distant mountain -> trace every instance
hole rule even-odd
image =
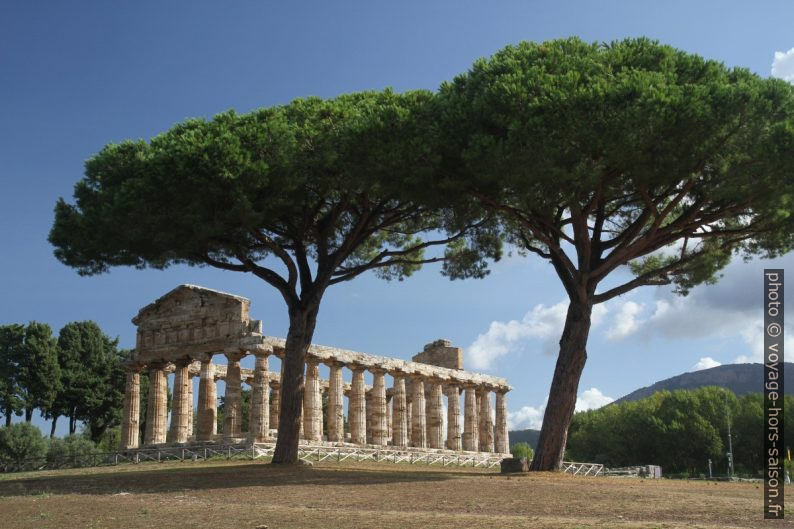
[[[539,439],[540,430],[527,429],[523,430],[509,431],[509,444],[511,447],[515,444],[521,442],[526,442],[534,449],[537,445],[538,437]]]
[[[657,382],[650,386],[641,388],[620,398],[614,402],[634,401],[647,397],[658,391],[667,390],[695,389],[705,386],[717,386],[724,387],[739,395],[763,391],[763,363],[749,363],[747,364],[729,364],[682,374]],[[794,363],[785,363],[784,370],[784,391],[789,394],[794,393]]]

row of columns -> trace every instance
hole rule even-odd
[[[496,391],[496,416],[494,421],[489,388],[465,383],[462,388],[449,382],[395,372],[390,406],[387,397],[385,378],[386,369],[370,369],[373,375],[373,387],[367,392],[364,381],[364,367],[352,366],[352,382],[349,395],[348,420],[350,443],[459,450],[508,453],[507,415],[505,391]],[[193,389],[188,361],[176,362],[171,423],[166,433],[167,405],[167,378],[164,364],[148,365],[149,385],[144,444],[186,443],[193,430]],[[280,384],[269,381],[268,353],[256,352],[247,440],[254,442],[268,442],[270,429],[277,429],[280,403]],[[196,441],[211,441],[217,434],[217,396],[214,366],[209,358],[201,362],[196,433]],[[311,441],[322,441],[323,435],[322,396],[319,375],[319,361],[308,361],[306,371],[301,437]],[[229,440],[241,438],[241,376],[240,361],[244,353],[226,354],[227,362],[223,438]],[[341,362],[330,362],[327,411],[327,441],[344,443],[344,387]],[[140,393],[140,373],[131,369],[127,374],[121,444],[123,449],[137,448],[138,444]],[[447,397],[447,429],[443,431],[443,395]],[[464,395],[463,428],[460,423],[460,391]]]

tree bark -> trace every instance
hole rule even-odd
[[[272,463],[277,464],[292,464],[298,462],[298,450],[304,391],[304,368],[307,351],[312,339],[319,310],[319,301],[310,307],[290,310],[290,325],[286,341],[283,361],[284,366],[280,389],[281,393],[278,430],[278,435]]]
[[[54,415],[52,419],[52,423],[51,427],[50,438],[54,438],[58,419],[60,415]]]
[[[33,409],[31,408],[26,408],[25,411],[25,422],[30,423],[32,420],[32,415]]]
[[[12,415],[13,412],[10,406],[6,408],[5,413],[5,426],[8,427],[11,425]]]
[[[69,422],[69,434],[72,435],[75,433],[76,429],[76,420],[74,412],[70,415]]]
[[[536,451],[530,469],[544,471],[560,470],[567,440],[568,429],[575,409],[579,380],[587,359],[586,346],[591,323],[592,301],[583,302],[572,300],[569,305],[564,328],[560,342],[560,348]]]

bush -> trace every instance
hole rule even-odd
[[[107,429],[103,434],[100,440],[96,445],[97,450],[101,452],[113,452],[118,450],[120,441],[121,428],[117,426],[117,427]]]
[[[58,438],[54,438],[50,440],[49,446],[46,457],[48,462],[63,464],[69,466],[89,466],[92,462],[92,456],[98,452],[97,448],[91,440],[80,435],[70,435],[62,439]]]
[[[528,462],[534,457],[534,451],[528,443],[524,442],[514,444],[511,448],[511,453],[514,458],[526,458]]]
[[[23,422],[0,428],[0,463],[4,466],[19,466],[23,464],[25,460],[38,459],[43,459],[47,450],[47,443],[38,428],[29,423]]]

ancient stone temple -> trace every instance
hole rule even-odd
[[[192,285],[181,285],[146,307],[132,320],[137,327],[136,347],[126,364],[127,372],[121,442],[123,451],[140,447],[140,406],[147,406],[143,445],[227,442],[273,443],[276,434],[279,406],[280,374],[269,370],[269,357],[283,357],[285,339],[262,335],[262,322],[249,318],[250,301],[241,297]],[[307,356],[301,442],[343,445],[508,453],[506,393],[511,389],[504,379],[463,370],[463,351],[444,340],[436,340],[409,361],[317,345],[310,346]],[[242,384],[252,388],[248,432],[242,431]],[[220,433],[217,422],[217,380],[225,381],[224,418]],[[142,404],[140,393],[140,373],[147,373],[149,382],[148,398]],[[168,376],[173,373],[172,403],[169,423],[167,404]],[[255,357],[254,370],[241,368],[240,361],[250,354]],[[329,368],[329,379],[320,379],[320,363]],[[225,356],[225,364],[212,363],[216,354]],[[351,383],[344,383],[344,370],[351,371]],[[372,386],[365,384],[365,371],[372,375]],[[198,377],[198,396],[194,400],[194,378]],[[323,393],[328,403],[323,411]],[[491,405],[495,393],[495,414]]]

